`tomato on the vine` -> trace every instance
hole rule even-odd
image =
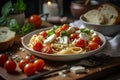
[[[33,63],[29,63],[25,65],[24,69],[24,73],[29,76],[34,75],[36,70],[36,69]]]
[[[37,71],[40,71],[44,68],[45,64],[44,60],[42,59],[38,59],[34,61],[34,64]]]
[[[31,16],[30,17],[28,20],[28,22],[33,24],[36,28],[36,29],[39,28],[42,22],[41,17],[38,15],[35,14]]]
[[[33,48],[36,52],[37,51],[41,52],[43,47],[42,43],[40,41],[36,42],[33,46]]]
[[[0,54],[0,66],[3,66],[8,59],[8,56],[5,54]]]
[[[15,61],[11,60],[7,60],[4,65],[4,67],[8,73],[12,73],[15,72],[16,66],[16,65]]]
[[[21,62],[18,63],[19,68],[22,70],[23,70],[25,65],[28,63],[29,63],[31,62],[25,59],[23,59],[19,61]]]

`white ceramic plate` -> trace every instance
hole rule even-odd
[[[102,50],[106,43],[106,39],[105,38],[101,33],[97,32],[97,33],[103,42],[103,43],[100,48],[97,49],[92,51],[87,52],[83,54],[75,54],[63,55],[49,54],[44,53],[35,51],[29,48],[28,48],[27,44],[28,46],[29,41],[32,36],[32,35],[37,34],[42,31],[50,29],[51,28],[46,28],[42,29],[36,30],[28,34],[23,37],[22,44],[31,54],[41,57],[45,59],[57,61],[67,61],[76,60],[90,56],[100,51],[101,50]]]

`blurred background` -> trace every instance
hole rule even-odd
[[[26,4],[27,8],[25,12],[26,17],[28,17],[33,14],[42,14],[43,12],[43,3],[47,2],[49,0],[24,0],[25,4]],[[71,15],[71,9],[70,11],[71,2],[75,0],[51,0],[51,1],[57,3],[59,5],[59,9],[60,13],[59,11],[59,16],[64,16],[73,17],[73,15]],[[120,4],[120,0],[90,0],[91,3],[88,5],[96,5],[95,1],[96,2],[99,4],[107,2],[110,2],[118,6],[120,6],[119,2]],[[9,0],[0,0],[0,10],[1,12],[1,7]],[[15,1],[16,3],[16,0],[11,0],[13,4]],[[1,17],[1,13],[0,15]]]

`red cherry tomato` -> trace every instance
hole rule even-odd
[[[88,46],[89,50],[94,50],[100,47],[99,46],[97,43],[90,41],[92,42],[89,42]]]
[[[5,54],[0,54],[0,66],[3,66],[8,59],[8,56]]]
[[[12,60],[7,60],[4,65],[4,67],[8,73],[12,73],[15,72],[16,67],[16,63]]]
[[[24,73],[29,76],[34,75],[36,70],[36,69],[33,63],[29,63],[25,65],[24,69]]]
[[[28,20],[28,22],[33,24],[36,28],[36,29],[39,28],[42,22],[42,21],[39,15],[35,15],[35,14],[31,16],[30,17]]]
[[[82,39],[78,39],[77,41],[76,39],[75,46],[79,47],[84,48],[85,48],[86,44],[86,41]]]
[[[38,34],[40,35],[44,38],[46,38],[47,34],[46,31],[43,31]]]
[[[44,45],[43,52],[48,53],[52,53],[52,47],[51,47],[48,45],[46,45],[45,47]]]
[[[27,56],[24,58],[30,62],[34,62],[37,58],[33,55],[29,56]]]
[[[96,37],[93,37],[92,41],[100,45],[102,41],[101,40],[98,36],[94,36]]]
[[[33,49],[36,51],[37,51],[41,52],[43,47],[42,43],[41,42],[37,42],[33,45]]]
[[[74,33],[72,34],[70,34],[70,40],[73,40],[78,38],[78,34]]]
[[[62,30],[61,26],[60,28],[58,28],[55,32],[58,38],[59,35],[60,37],[60,33]]]
[[[42,59],[38,59],[34,61],[34,64],[37,71],[40,71],[44,68],[45,64],[44,60]]]
[[[79,27],[75,27],[74,26],[75,30],[80,30],[80,28]]]
[[[25,59],[23,59],[19,61],[21,62],[18,63],[19,68],[22,70],[23,70],[25,65],[28,63],[29,63],[31,62]]]
[[[61,26],[62,30],[66,30],[70,27],[66,24],[65,23],[62,27]]]

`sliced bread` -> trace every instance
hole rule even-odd
[[[116,6],[112,4],[109,4],[105,3],[107,4],[103,4],[97,9],[101,12],[99,13],[102,13],[105,19],[106,23],[104,24],[108,25],[111,25],[119,23],[120,19],[120,15],[118,10]]]
[[[8,29],[10,28],[4,27],[0,27],[0,52],[5,50],[12,46],[14,42],[15,38],[15,32],[14,32],[10,30]]]
[[[100,10],[94,9],[92,10],[91,10],[84,14],[84,18],[85,18],[87,22],[89,22],[93,24],[103,24],[105,21],[103,15],[98,11]]]

